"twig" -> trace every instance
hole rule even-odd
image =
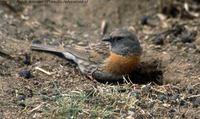
[[[35,67],[35,69],[40,71],[48,75],[52,75],[53,73],[47,71],[39,67]]]
[[[29,111],[29,113],[31,113],[39,109],[40,107],[41,109],[41,105],[42,106],[47,102],[42,102],[41,104]]]
[[[193,87],[197,87],[196,86],[200,85],[200,83],[196,83],[198,84],[193,85]]]
[[[156,92],[163,94],[167,93],[166,92],[166,89],[164,88],[165,91],[160,90],[152,87],[151,89]]]
[[[0,56],[2,56],[6,58],[12,58],[12,56],[11,56],[7,53],[4,51],[0,51]]]
[[[103,20],[101,24],[101,35],[105,35],[105,34],[107,31],[107,25],[108,27],[106,20]]]
[[[192,95],[188,97],[185,98],[188,99],[200,97],[200,94],[196,95]]]

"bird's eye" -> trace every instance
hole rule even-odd
[[[117,41],[122,39],[122,37],[116,37],[113,39]]]

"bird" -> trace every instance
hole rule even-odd
[[[98,51],[98,48],[94,47],[89,48],[71,47],[60,48],[51,46],[34,43],[31,44],[31,50],[48,52],[63,55],[65,59],[73,61],[78,67],[79,68],[81,73],[100,82],[109,82],[123,80],[123,76],[128,74],[135,70],[139,63],[140,63],[142,52],[142,48],[140,44],[139,40],[135,34],[131,31],[128,29],[122,28],[118,28],[113,31],[108,35],[103,37],[101,41],[106,42],[109,44],[109,48],[108,52],[105,53]]]

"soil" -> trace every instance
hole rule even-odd
[[[34,3],[28,3],[2,2],[0,5],[0,96],[0,119],[29,118],[61,118],[56,112],[48,113],[42,110],[47,106],[51,106],[55,104],[55,99],[50,99],[44,100],[44,97],[55,97],[61,94],[68,94],[73,91],[86,91],[93,87],[106,87],[113,86],[118,87],[126,85],[125,83],[119,84],[104,84],[89,79],[81,74],[76,65],[69,61],[54,55],[42,52],[30,51],[30,45],[33,41],[55,46],[82,45],[91,45],[101,43],[101,27],[102,21],[107,21],[108,28],[106,33],[109,34],[113,29],[126,27],[133,30],[139,39],[143,50],[141,66],[132,76],[140,82],[133,82],[132,87],[137,87],[141,94],[137,106],[137,110],[129,109],[122,112],[115,112],[107,117],[114,118],[120,117],[125,118],[131,118],[130,111],[133,112],[132,118],[191,118],[195,119],[200,118],[200,37],[200,17],[195,17],[191,18],[179,11],[175,16],[169,12],[162,14],[160,12],[161,6],[159,1],[153,0],[143,0],[139,1],[127,0],[89,0],[85,3],[67,3],[63,4],[53,3],[46,3],[42,4]],[[35,67],[39,67],[53,74],[49,75],[40,71]],[[200,6],[195,0],[188,4]],[[83,118],[94,118],[89,114],[85,114]],[[76,117],[81,119],[81,115],[79,112]],[[138,91],[134,88],[130,88],[131,91]],[[200,11],[193,11],[191,12],[199,13]],[[105,118],[100,116],[96,117]]]

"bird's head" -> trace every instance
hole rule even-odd
[[[137,55],[141,55],[142,51],[142,49],[139,42],[138,38],[130,31],[126,29],[117,29],[113,31],[109,36],[105,36],[102,40],[106,42],[109,42],[111,46],[111,52],[121,55],[125,56],[130,54]]]

